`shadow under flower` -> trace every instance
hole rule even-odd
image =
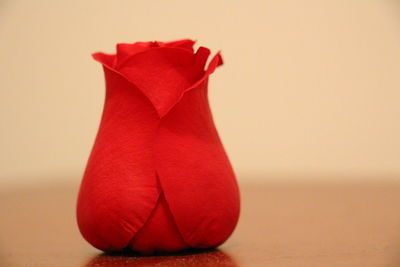
[[[231,256],[220,250],[216,249],[209,249],[207,250],[187,250],[177,253],[159,253],[147,256],[130,251],[107,253],[100,254],[90,260],[84,267],[105,266],[211,266],[227,266],[236,267],[237,265]]]

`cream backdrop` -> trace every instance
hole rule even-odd
[[[104,83],[102,69],[89,55],[95,51],[113,52],[115,42],[126,42],[188,38],[198,39],[198,43],[223,52],[225,63],[212,77],[210,83],[210,99],[218,129],[240,180],[255,179],[271,180],[280,179],[397,179],[400,175],[400,3],[396,1],[335,0],[233,1],[142,0],[108,1],[0,0],[0,126],[0,186],[40,183],[46,180],[79,182],[98,127],[104,98]]]

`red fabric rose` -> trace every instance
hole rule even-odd
[[[96,139],[86,167],[78,198],[77,213],[78,224],[83,237],[95,247],[104,251],[114,251],[128,248],[143,253],[152,253],[156,251],[177,251],[188,248],[208,248],[218,246],[228,238],[236,226],[239,214],[239,192],[232,168],[214,125],[208,101],[207,90],[208,76],[223,62],[220,54],[215,55],[204,71],[210,51],[202,46],[194,53],[192,40],[181,40],[172,42],[139,42],[132,44],[118,44],[116,55],[97,53],[93,54],[94,59],[103,64],[106,83],[106,95],[103,114]]]

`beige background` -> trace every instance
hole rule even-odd
[[[115,43],[154,40],[173,40],[187,37],[197,39],[199,44],[222,51],[226,64],[215,73],[210,82],[210,99],[218,129],[240,180],[253,179],[379,179],[397,179],[400,173],[400,6],[398,1],[332,1],[251,1],[170,1],[129,0],[125,1],[38,1],[0,0],[0,187],[16,184],[28,184],[67,179],[78,183],[96,133],[102,109],[104,94],[103,74],[100,66],[91,59],[90,53],[97,51],[113,52]]]

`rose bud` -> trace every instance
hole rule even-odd
[[[132,44],[118,44],[116,54],[94,53],[93,58],[101,63],[105,72],[106,92],[104,108],[98,132],[83,177],[77,202],[77,221],[83,237],[96,248],[105,251],[117,251],[129,249],[146,254],[157,252],[171,252],[195,248],[211,248],[219,246],[230,236],[236,226],[239,214],[239,193],[235,176],[215,127],[209,105],[207,92],[209,75],[223,62],[220,53],[215,54],[205,70],[206,62],[210,53],[209,49],[201,47],[194,53],[192,40],[180,40],[171,42],[139,42]]]

